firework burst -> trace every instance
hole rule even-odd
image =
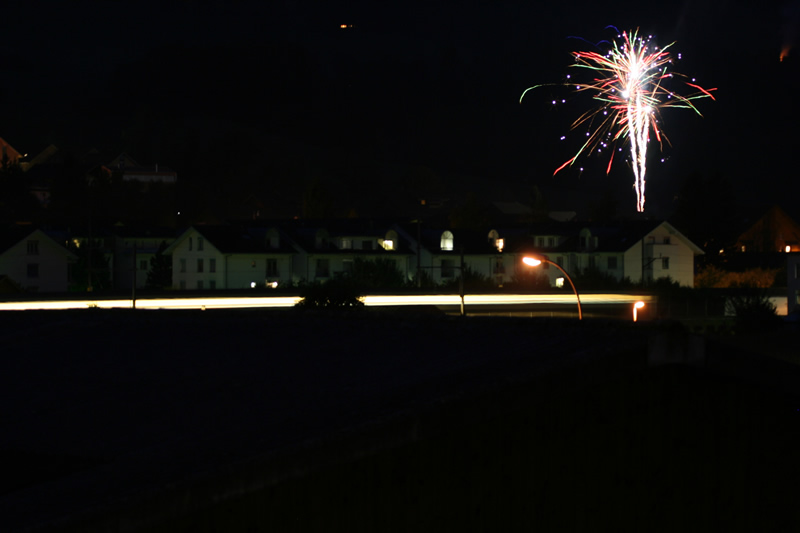
[[[685,76],[667,71],[673,60],[668,50],[674,43],[660,49],[638,35],[637,31],[622,33],[606,53],[590,52],[572,52],[575,59],[574,68],[591,71],[590,79],[584,83],[572,82],[570,76],[565,84],[580,93],[589,93],[599,105],[581,115],[572,125],[571,130],[583,126],[587,127],[586,140],[575,155],[555,170],[554,175],[564,168],[572,165],[582,154],[628,142],[630,150],[630,164],[634,173],[638,212],[644,211],[645,194],[646,155],[651,130],[659,144],[669,141],[659,127],[660,110],[668,107],[687,108],[701,115],[692,101],[702,98],[713,98],[712,89],[704,89]],[[695,92],[684,97],[666,88],[664,84],[676,76]],[[615,152],[612,148],[606,172],[610,172]],[[520,103],[527,92],[542,85],[527,88],[520,97]]]

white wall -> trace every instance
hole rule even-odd
[[[17,244],[8,249],[0,258],[0,272],[8,276],[26,290],[34,290],[38,292],[66,292],[68,288],[68,252],[43,233],[37,230]],[[38,254],[29,255],[27,243],[30,239],[38,242]],[[34,277],[28,277],[28,264],[38,264],[38,275]]]

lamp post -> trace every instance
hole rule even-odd
[[[579,320],[582,320],[582,312],[580,298],[577,290],[571,278],[565,270],[558,264],[542,257],[535,257],[527,256],[522,258],[522,262],[528,266],[535,267],[543,263],[545,263],[553,265],[561,271],[571,286],[576,296],[578,311],[578,316]]]

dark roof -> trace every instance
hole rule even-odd
[[[284,238],[282,232],[277,228],[280,234],[279,247],[275,249],[267,246],[266,235],[270,228],[248,228],[236,225],[198,225],[193,228],[222,253],[230,254],[239,253],[289,253],[294,251]]]
[[[0,254],[4,253],[10,248],[17,244],[39,228],[28,225],[14,225],[0,229]]]

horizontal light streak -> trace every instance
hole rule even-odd
[[[141,299],[135,300],[135,308],[140,309],[221,309],[244,308],[279,308],[292,307],[302,299],[298,295],[285,297],[216,297]],[[0,310],[48,310],[101,308],[105,309],[134,307],[132,299],[118,299],[116,300],[67,300],[0,302]],[[465,295],[464,300],[465,305],[575,304],[575,294],[484,294],[482,295]],[[364,305],[373,307],[388,306],[431,305],[460,305],[462,298],[458,295],[372,295],[363,297]],[[638,301],[652,302],[652,296],[617,294],[581,294],[582,305],[603,304],[632,304]]]

